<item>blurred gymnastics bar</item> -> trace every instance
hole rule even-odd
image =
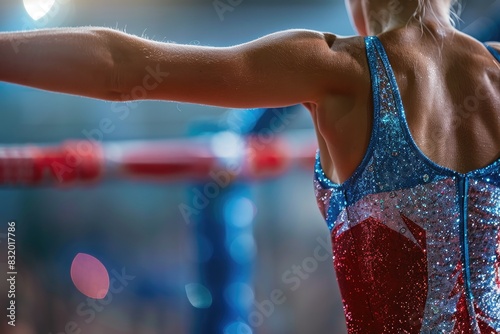
[[[316,145],[316,140],[312,131],[294,131],[277,137],[272,134],[242,137],[232,132],[228,131],[208,136],[200,136],[181,140],[102,142],[87,140],[66,141],[58,145],[37,146],[33,145],[7,146],[0,147],[0,186],[30,186],[84,185],[109,180],[148,180],[172,182],[177,181],[200,181],[220,178],[227,182],[233,179],[255,180],[279,176],[293,168],[306,168],[312,172]]]

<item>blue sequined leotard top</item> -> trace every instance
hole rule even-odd
[[[489,333],[500,333],[500,159],[486,167],[463,174],[438,165],[426,157],[416,145],[409,130],[395,77],[383,46],[377,37],[366,37],[365,42],[372,82],[374,117],[371,139],[363,160],[351,177],[342,184],[333,183],[323,171],[317,154],[314,180],[317,200],[331,232],[334,264],[342,298],[349,333]],[[500,55],[489,47],[493,55],[500,61]]]

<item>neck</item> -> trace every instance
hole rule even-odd
[[[453,28],[449,16],[449,7],[442,3],[437,5],[434,1],[425,1],[425,4],[420,8],[418,0],[401,1],[393,0],[388,1],[384,0],[378,1],[377,0],[366,1],[365,12],[368,19],[369,34],[376,35],[410,25],[415,25],[424,26],[431,30],[440,29]]]

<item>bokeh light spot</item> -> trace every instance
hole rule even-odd
[[[230,199],[225,205],[224,208],[224,215],[225,219],[236,227],[243,228],[251,225],[256,215],[257,211],[256,206],[253,201],[245,197],[238,197]]]
[[[254,300],[254,292],[252,288],[247,284],[239,282],[231,284],[226,288],[224,292],[224,296],[229,305],[236,309],[246,309],[251,307]]]
[[[242,153],[244,147],[244,143],[240,136],[232,132],[228,131],[224,131],[217,134],[212,137],[211,142],[211,147],[215,155],[221,158],[230,159],[239,159]]]
[[[75,286],[80,292],[88,297],[95,299],[103,299],[109,291],[109,275],[107,270],[103,264],[99,260],[92,256],[84,253],[78,253],[74,259],[71,266],[71,278]]]
[[[198,284],[193,283],[185,286],[186,294],[189,301],[193,307],[201,309],[208,308],[212,305],[212,296],[209,290],[205,286]]]
[[[242,322],[235,322],[230,324],[224,328],[224,334],[253,334],[253,332],[251,328],[246,324]]]
[[[254,260],[256,253],[256,247],[254,239],[252,233],[245,233],[240,235],[231,242],[229,246],[229,250],[230,254],[234,261],[240,264],[246,264]]]

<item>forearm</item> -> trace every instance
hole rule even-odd
[[[113,73],[114,63],[111,49],[108,40],[109,30],[97,28],[69,28],[67,29],[52,29],[26,32],[6,33],[0,33],[0,81],[4,81],[51,91],[80,95],[103,99],[113,99]]]

